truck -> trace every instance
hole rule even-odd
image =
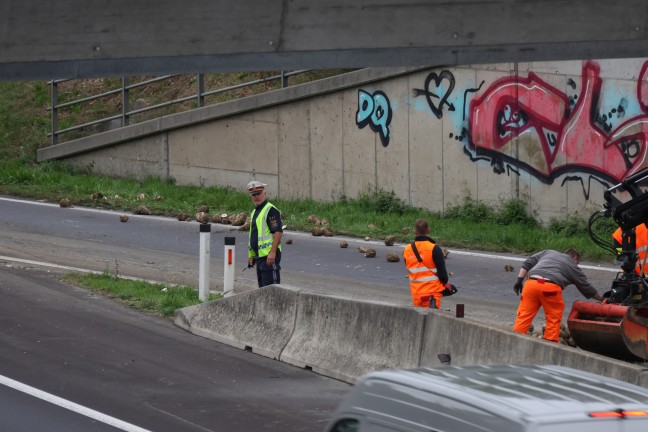
[[[605,293],[603,302],[597,303],[578,301],[574,302],[568,318],[568,326],[570,334],[578,347],[589,351],[627,361],[648,361],[648,281],[644,272],[644,265],[640,265],[637,271],[638,253],[636,231],[638,226],[648,224],[648,167],[628,177],[622,182],[607,189],[604,193],[604,204],[603,209],[592,214],[588,224],[588,228],[591,239],[599,246],[613,254],[620,269],[611,284],[611,289]],[[603,218],[612,218],[619,228],[621,236],[620,248],[613,243],[610,237],[602,238],[593,228],[597,221]]]

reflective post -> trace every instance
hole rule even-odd
[[[211,224],[204,224],[200,223],[200,250],[199,273],[199,299],[203,302],[208,301],[209,291],[210,272],[209,268],[210,262],[210,244]]]
[[[225,237],[224,240],[225,247],[224,260],[224,281],[223,296],[226,297],[230,296],[234,293],[233,286],[234,279],[235,257],[235,237]]]

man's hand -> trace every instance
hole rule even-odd
[[[518,278],[515,284],[514,285],[514,292],[515,292],[517,296],[518,294],[519,296],[522,291],[523,287],[523,278]]]
[[[276,252],[272,251],[267,255],[266,259],[266,263],[271,266],[274,264],[276,257]]]

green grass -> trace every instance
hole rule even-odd
[[[50,122],[46,108],[49,100],[47,85],[42,82],[19,83],[11,82],[0,82],[0,160],[20,158],[35,158],[36,150],[46,139],[46,135],[50,126]]]
[[[85,288],[91,291],[113,298],[130,307],[165,317],[172,317],[177,309],[201,303],[198,297],[197,291],[193,288],[185,286],[173,286],[165,284],[151,283],[144,281],[125,279],[105,272],[101,274],[86,274],[72,273],[63,277],[64,281],[73,285]],[[217,294],[209,294],[209,300],[216,300],[222,297]]]
[[[284,223],[288,230],[309,231],[315,226],[307,220],[311,214],[330,221],[330,228],[335,234],[382,239],[393,234],[401,243],[413,240],[412,227],[417,218],[429,219],[433,237],[443,246],[525,254],[548,248],[559,250],[575,247],[581,251],[585,260],[611,263],[613,257],[591,241],[587,232],[586,221],[573,217],[563,220],[552,220],[548,226],[543,226],[527,213],[523,202],[519,200],[504,201],[496,208],[469,200],[448,210],[444,215],[408,206],[391,192],[377,191],[352,199],[344,198],[335,202],[316,202],[312,200],[298,200],[270,199],[281,210]],[[226,188],[208,187],[176,186],[173,182],[152,178],[141,181],[130,179],[116,179],[85,173],[54,162],[31,164],[21,160],[0,161],[0,193],[55,202],[67,197],[74,205],[106,208],[134,213],[141,204],[147,206],[153,215],[175,217],[181,211],[193,217],[200,206],[207,205],[211,214],[250,212],[251,203],[246,193]],[[596,226],[599,236],[609,239],[616,226],[609,220]],[[100,192],[103,198],[95,199],[91,195]]]

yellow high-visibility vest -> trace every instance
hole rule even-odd
[[[258,256],[262,258],[267,256],[271,250],[273,239],[273,235],[267,225],[267,217],[271,208],[276,208],[275,206],[268,202],[260,211],[260,213],[256,220],[256,224],[258,239],[257,243],[258,245]],[[250,243],[250,235],[248,238],[248,257],[251,258],[255,257],[255,254]],[[257,209],[253,209],[251,216],[251,221],[254,221],[254,217]],[[281,245],[280,243],[277,250],[281,251]],[[252,233],[252,223],[250,226],[250,234]]]

